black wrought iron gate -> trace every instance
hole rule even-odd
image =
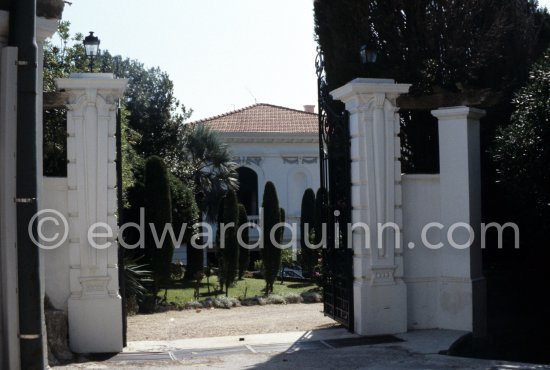
[[[342,324],[353,332],[353,250],[348,248],[348,239],[347,226],[351,221],[351,169],[349,123],[349,117],[342,104],[338,102],[334,102],[330,96],[326,79],[324,61],[322,53],[319,49],[316,64],[318,83],[320,166],[320,178],[321,188],[324,195],[322,220],[327,223],[327,229],[326,243],[322,252],[322,269],[323,283],[324,313]]]

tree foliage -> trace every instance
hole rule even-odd
[[[145,165],[145,192],[144,196],[146,224],[152,226],[156,231],[156,239],[150,227],[146,228],[146,251],[147,261],[151,266],[154,283],[152,293],[156,296],[160,288],[161,284],[166,284],[170,278],[170,266],[172,259],[174,246],[170,237],[166,237],[161,245],[157,245],[157,241],[159,240],[166,225],[172,223],[172,210],[170,190],[169,176],[163,161],[160,157],[152,156],[147,159]]]
[[[316,35],[325,56],[329,86],[337,87],[364,73],[372,77],[391,77],[403,82],[412,83],[412,93],[417,94],[433,93],[442,88],[455,91],[476,87],[492,87],[502,90],[513,89],[524,81],[529,61],[540,52],[539,37],[549,37],[540,34],[542,26],[536,0],[469,0],[465,1],[443,0],[388,0],[384,1],[364,0],[347,0],[337,1],[320,0],[315,2]],[[365,44],[377,49],[379,61],[376,67],[371,66],[366,73],[360,64],[358,50]]]
[[[281,250],[275,244],[273,240],[271,240],[270,235],[276,224],[280,222],[281,215],[277,193],[274,185],[270,180],[265,184],[262,206],[264,213],[264,221],[261,238],[262,238],[263,248],[261,253],[264,269],[264,278],[266,282],[266,287],[265,291],[266,295],[273,291],[273,285],[276,279],[281,263]],[[275,239],[280,238],[277,233]]]
[[[185,225],[186,229],[184,242],[188,243],[193,232],[193,225],[199,221],[199,210],[195,200],[192,184],[186,183],[172,174],[169,175],[172,205],[172,224],[175,231],[177,234]]]
[[[550,229],[550,81],[550,49],[548,49],[542,58],[532,66],[527,85],[516,94],[513,100],[515,110],[511,120],[511,124],[500,129],[497,133],[492,153],[497,165],[497,179],[504,188],[509,199],[518,213],[518,219],[523,220],[530,233],[536,230],[541,231]]]
[[[314,229],[315,215],[315,194],[312,188],[305,189],[302,199],[301,208],[300,231],[301,238],[300,245],[302,268],[307,277],[312,276],[313,271],[317,261],[317,252],[306,245],[306,240],[311,243],[313,242],[315,233]],[[307,232],[307,240],[306,237],[306,230]]]
[[[526,80],[529,66],[546,48],[550,41],[550,25],[548,13],[538,8],[535,0],[469,0],[465,1],[447,0],[345,0],[339,1],[319,0],[314,2],[315,12],[315,29],[319,45],[324,55],[329,90],[337,88],[359,76],[392,78],[399,82],[412,84],[411,95],[418,96],[435,94],[468,93],[480,94],[482,90],[488,89],[495,93],[496,99],[484,121],[482,145],[486,148],[493,135],[495,127],[507,123],[511,113],[510,99],[512,95]],[[437,145],[437,123],[428,111],[416,110],[402,113],[402,164],[405,172],[437,172],[439,163]],[[365,44],[378,51],[378,63],[366,66],[361,65],[358,50]]]
[[[229,287],[234,283],[238,275],[238,268],[240,247],[237,238],[237,231],[239,220],[239,209],[236,195],[234,190],[230,189],[224,198],[223,205],[223,224],[226,225],[224,235],[220,235],[220,239],[223,238],[224,243],[222,247],[223,252],[224,274],[224,281],[227,295]]]
[[[196,202],[203,216],[210,221],[216,220],[218,213],[218,208],[225,193],[231,189],[235,190],[238,185],[236,166],[232,159],[228,146],[223,143],[217,134],[204,125],[198,124],[186,126],[181,144],[183,149],[177,161],[178,165],[174,172],[180,178],[194,182],[194,191]],[[202,270],[203,254],[201,249],[187,248],[187,264],[186,279],[192,279],[197,271]]]
[[[173,84],[166,73],[157,68],[147,68],[140,62],[119,56],[114,56],[107,51],[103,51],[94,66],[94,72],[113,73],[116,78],[128,78],[128,85],[122,100],[122,132],[123,182],[124,194],[135,182],[134,172],[143,165],[144,159],[152,155],[160,155],[171,168],[176,166],[175,161],[182,156],[177,153],[183,149],[179,143],[183,134],[183,123],[191,113],[174,98]],[[61,21],[58,30],[59,42],[46,41],[44,48],[44,91],[51,92],[56,90],[55,79],[69,77],[70,73],[89,72],[88,63],[82,43],[83,35],[79,33],[71,37],[69,22]],[[48,176],[66,176],[66,109],[62,108],[44,110],[44,174]],[[129,203],[125,201],[125,206],[130,207]]]
[[[237,165],[232,159],[232,155],[227,144],[222,141],[218,134],[207,126],[202,124],[187,125],[180,144],[183,148],[181,155],[177,162],[183,166],[176,169],[176,174],[181,178],[186,178],[195,183],[198,204],[208,220],[215,220],[217,213],[217,208],[223,195],[230,189],[236,190],[238,186],[238,176],[236,170]]]

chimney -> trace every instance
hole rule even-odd
[[[315,113],[315,105],[304,105],[304,111],[308,113]]]

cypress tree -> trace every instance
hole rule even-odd
[[[239,279],[243,279],[242,278],[248,266],[250,257],[249,250],[250,249],[239,246]],[[245,206],[243,204],[239,204],[239,220],[238,227],[248,222],[248,218]],[[242,242],[248,245],[249,241],[249,229],[245,228],[242,233]]]
[[[309,188],[304,191],[301,206],[300,235],[301,235],[300,245],[301,249],[301,262],[302,268],[306,275],[306,276],[311,277],[314,269],[317,257],[317,251],[307,247],[305,238],[306,230],[306,223],[307,227],[308,238],[310,243],[314,241],[315,204],[315,194],[313,189]]]
[[[156,230],[157,238],[160,238],[166,224],[171,224],[172,220],[172,214],[171,197],[168,173],[162,159],[156,155],[148,158],[145,164],[145,216],[147,225],[152,224]],[[170,279],[170,266],[172,259],[174,247],[170,237],[165,238],[162,245],[157,246],[150,228],[148,226],[146,237],[146,254],[148,262],[151,266],[153,281],[153,287],[152,292],[156,298],[162,284],[166,285]]]
[[[281,250],[275,246],[270,237],[270,234],[275,225],[280,222],[280,215],[281,217],[277,193],[274,184],[271,182],[267,182],[265,186],[262,205],[264,213],[264,221],[262,233],[262,237],[263,247],[261,253],[264,266],[264,278],[266,282],[266,286],[265,291],[266,295],[273,291],[273,285],[277,277],[281,262]]]
[[[223,254],[224,272],[224,279],[226,294],[227,297],[229,286],[233,284],[236,279],[238,273],[239,253],[240,248],[237,238],[237,230],[239,218],[239,212],[237,198],[235,193],[233,190],[229,190],[224,198],[223,207],[223,223],[226,225],[233,223],[233,227],[229,227],[225,228],[224,235],[220,235],[220,240],[223,236],[224,242]]]

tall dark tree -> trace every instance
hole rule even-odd
[[[124,103],[128,112],[128,125],[141,136],[141,140],[134,145],[136,152],[144,157],[155,155],[161,156],[172,167],[176,165],[176,161],[182,148],[180,143],[183,133],[183,122],[190,116],[190,112],[185,109],[174,96],[173,83],[166,72],[161,71],[158,67],[154,68],[147,68],[141,63],[135,60],[125,59],[118,57],[109,58],[109,54],[102,57],[105,65],[103,70],[116,73],[117,77],[128,78],[129,82],[124,97]]]
[[[312,188],[305,189],[303,196],[301,206],[300,232],[301,238],[300,242],[301,260],[302,269],[307,277],[311,277],[315,266],[317,262],[317,252],[306,245],[306,239],[310,244],[314,241],[315,203],[315,194]],[[307,232],[307,240],[306,237],[306,230]]]
[[[241,280],[244,274],[247,269],[250,261],[250,253],[249,249],[242,246],[240,246],[239,257],[239,274],[238,276]],[[242,204],[239,204],[239,227],[247,223],[248,221],[248,216],[246,211],[246,207]],[[242,243],[248,245],[249,241],[249,227],[245,227],[242,233]]]
[[[176,175],[183,179],[188,179],[195,184],[195,198],[203,216],[210,221],[214,221],[218,213],[218,207],[223,196],[229,189],[235,190],[238,186],[236,166],[232,159],[228,146],[222,142],[217,133],[211,130],[206,125],[198,124],[186,128],[182,141],[183,150],[177,162],[181,165],[176,168]],[[188,265],[185,278],[191,280],[195,274],[203,268],[203,250],[188,247],[187,252]]]
[[[511,113],[510,101],[513,92],[525,82],[529,66],[546,48],[550,40],[549,14],[538,8],[535,0],[469,0],[465,1],[443,0],[387,0],[383,1],[365,0],[348,0],[336,1],[319,0],[314,2],[316,35],[325,58],[327,79],[329,90],[339,87],[359,76],[393,78],[399,82],[412,83],[411,97],[432,96],[431,103],[439,102],[447,106],[462,105],[476,105],[489,110],[483,126],[485,145],[490,141],[496,126],[506,123]],[[437,132],[436,120],[429,113],[430,108],[417,104],[415,109],[402,113],[403,169],[407,172],[438,172]],[[378,50],[378,62],[365,68],[360,63],[358,50],[364,43]]]
[[[152,293],[156,296],[162,284],[168,284],[170,277],[170,266],[172,259],[174,246],[170,236],[166,237],[161,245],[158,244],[163,231],[166,225],[172,223],[172,210],[170,190],[169,176],[163,161],[160,157],[152,156],[147,159],[145,166],[145,214],[146,224],[153,226],[156,231],[156,239],[150,227],[146,228],[146,246],[145,246],[147,261],[151,266],[153,281]]]
[[[234,190],[230,189],[224,198],[223,205],[223,220],[222,224],[226,225],[223,235],[220,235],[220,240],[223,239],[224,243],[222,247],[223,254],[224,274],[225,291],[227,297],[229,287],[234,283],[238,275],[238,268],[240,247],[237,238],[237,230],[239,222],[239,209],[236,195]]]
[[[550,229],[550,77],[550,48],[544,56],[532,66],[528,84],[517,93],[513,101],[516,110],[512,116],[512,121],[510,125],[499,130],[496,137],[494,147],[492,152],[498,169],[497,173],[498,185],[503,188],[512,207],[516,214],[516,221],[520,224],[523,237],[533,244],[537,239],[547,240]]]
[[[262,237],[263,248],[262,249],[261,254],[264,267],[264,278],[266,282],[265,294],[267,295],[273,292],[273,286],[278,274],[281,263],[281,249],[275,245],[279,237],[279,233],[276,233],[274,240],[270,237],[272,231],[277,223],[279,223],[281,215],[277,193],[274,184],[269,181],[265,184],[262,206],[264,213],[264,223],[261,237]]]

